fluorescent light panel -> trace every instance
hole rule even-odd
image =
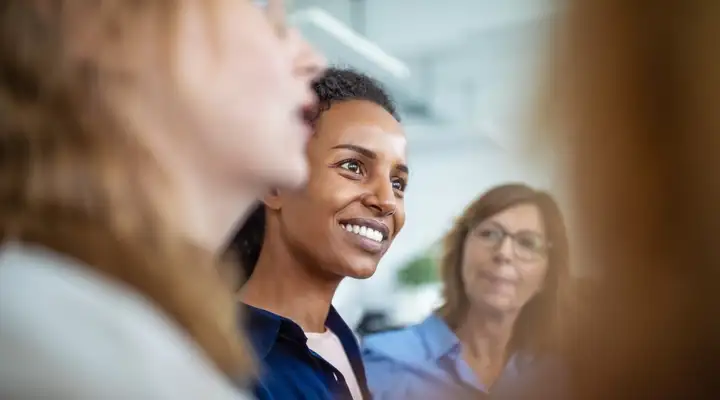
[[[399,78],[404,79],[408,78],[411,74],[409,67],[403,62],[389,54],[373,42],[364,37],[324,10],[316,7],[312,7],[298,12],[292,15],[292,19],[294,23],[303,22],[309,22],[319,27],[337,39],[345,45],[357,52],[377,65]]]

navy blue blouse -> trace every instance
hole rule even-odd
[[[300,326],[289,319],[255,307],[244,305],[245,311],[243,315],[246,329],[249,334],[251,343],[260,362],[260,375],[253,388],[258,400],[290,400],[294,399],[335,400],[351,399],[351,394],[342,374],[328,362],[307,347],[307,338]],[[365,399],[370,399],[364,368],[357,341],[353,333],[335,309],[331,307],[325,324],[341,341],[359,385]]]

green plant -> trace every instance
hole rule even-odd
[[[425,284],[434,283],[439,281],[438,266],[433,252],[429,252],[413,259],[400,269],[397,274],[397,281],[401,286],[410,287],[414,287],[421,286]]]

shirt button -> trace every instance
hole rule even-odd
[[[333,371],[333,376],[336,382],[338,381],[338,377],[336,373],[334,372]]]

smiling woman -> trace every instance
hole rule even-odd
[[[306,116],[316,130],[308,148],[309,156],[318,155],[323,168],[331,171],[349,181],[367,180],[368,171],[377,174],[368,168],[383,162],[377,156],[388,156],[385,151],[379,153],[364,145],[362,141],[372,143],[372,134],[380,138],[382,143],[386,142],[399,159],[392,166],[393,172],[386,177],[392,181],[393,193],[401,201],[408,183],[409,171],[405,159],[406,140],[393,102],[378,83],[363,75],[350,70],[331,69],[313,87],[319,100],[319,107]],[[239,255],[243,273],[246,278],[253,274],[265,241],[267,203],[256,208],[232,241],[231,250]],[[376,230],[383,233],[385,243],[392,240],[390,229],[384,222],[374,222]],[[352,224],[347,221],[337,221],[341,228],[350,228],[353,232],[356,224],[360,235],[363,223]],[[323,142],[324,131],[332,131]],[[381,204],[380,208],[386,208],[393,204]],[[400,212],[404,225],[404,208]],[[389,125],[386,133],[381,124]],[[310,229],[312,224],[307,224],[306,229]],[[391,197],[390,203],[397,202]],[[364,198],[370,201],[374,198]]]
[[[254,347],[262,362],[260,380],[255,388],[259,399],[281,399],[302,397],[317,399],[360,399],[369,397],[358,346],[353,333],[330,305],[335,291],[344,277],[369,278],[405,223],[404,196],[409,174],[406,158],[406,138],[390,99],[375,81],[354,71],[332,69],[313,85],[321,106],[310,116],[314,132],[307,149],[311,177],[302,190],[277,190],[265,197],[263,204],[236,236],[233,246],[239,253],[250,278],[241,290],[241,298],[249,310],[249,329]]]

